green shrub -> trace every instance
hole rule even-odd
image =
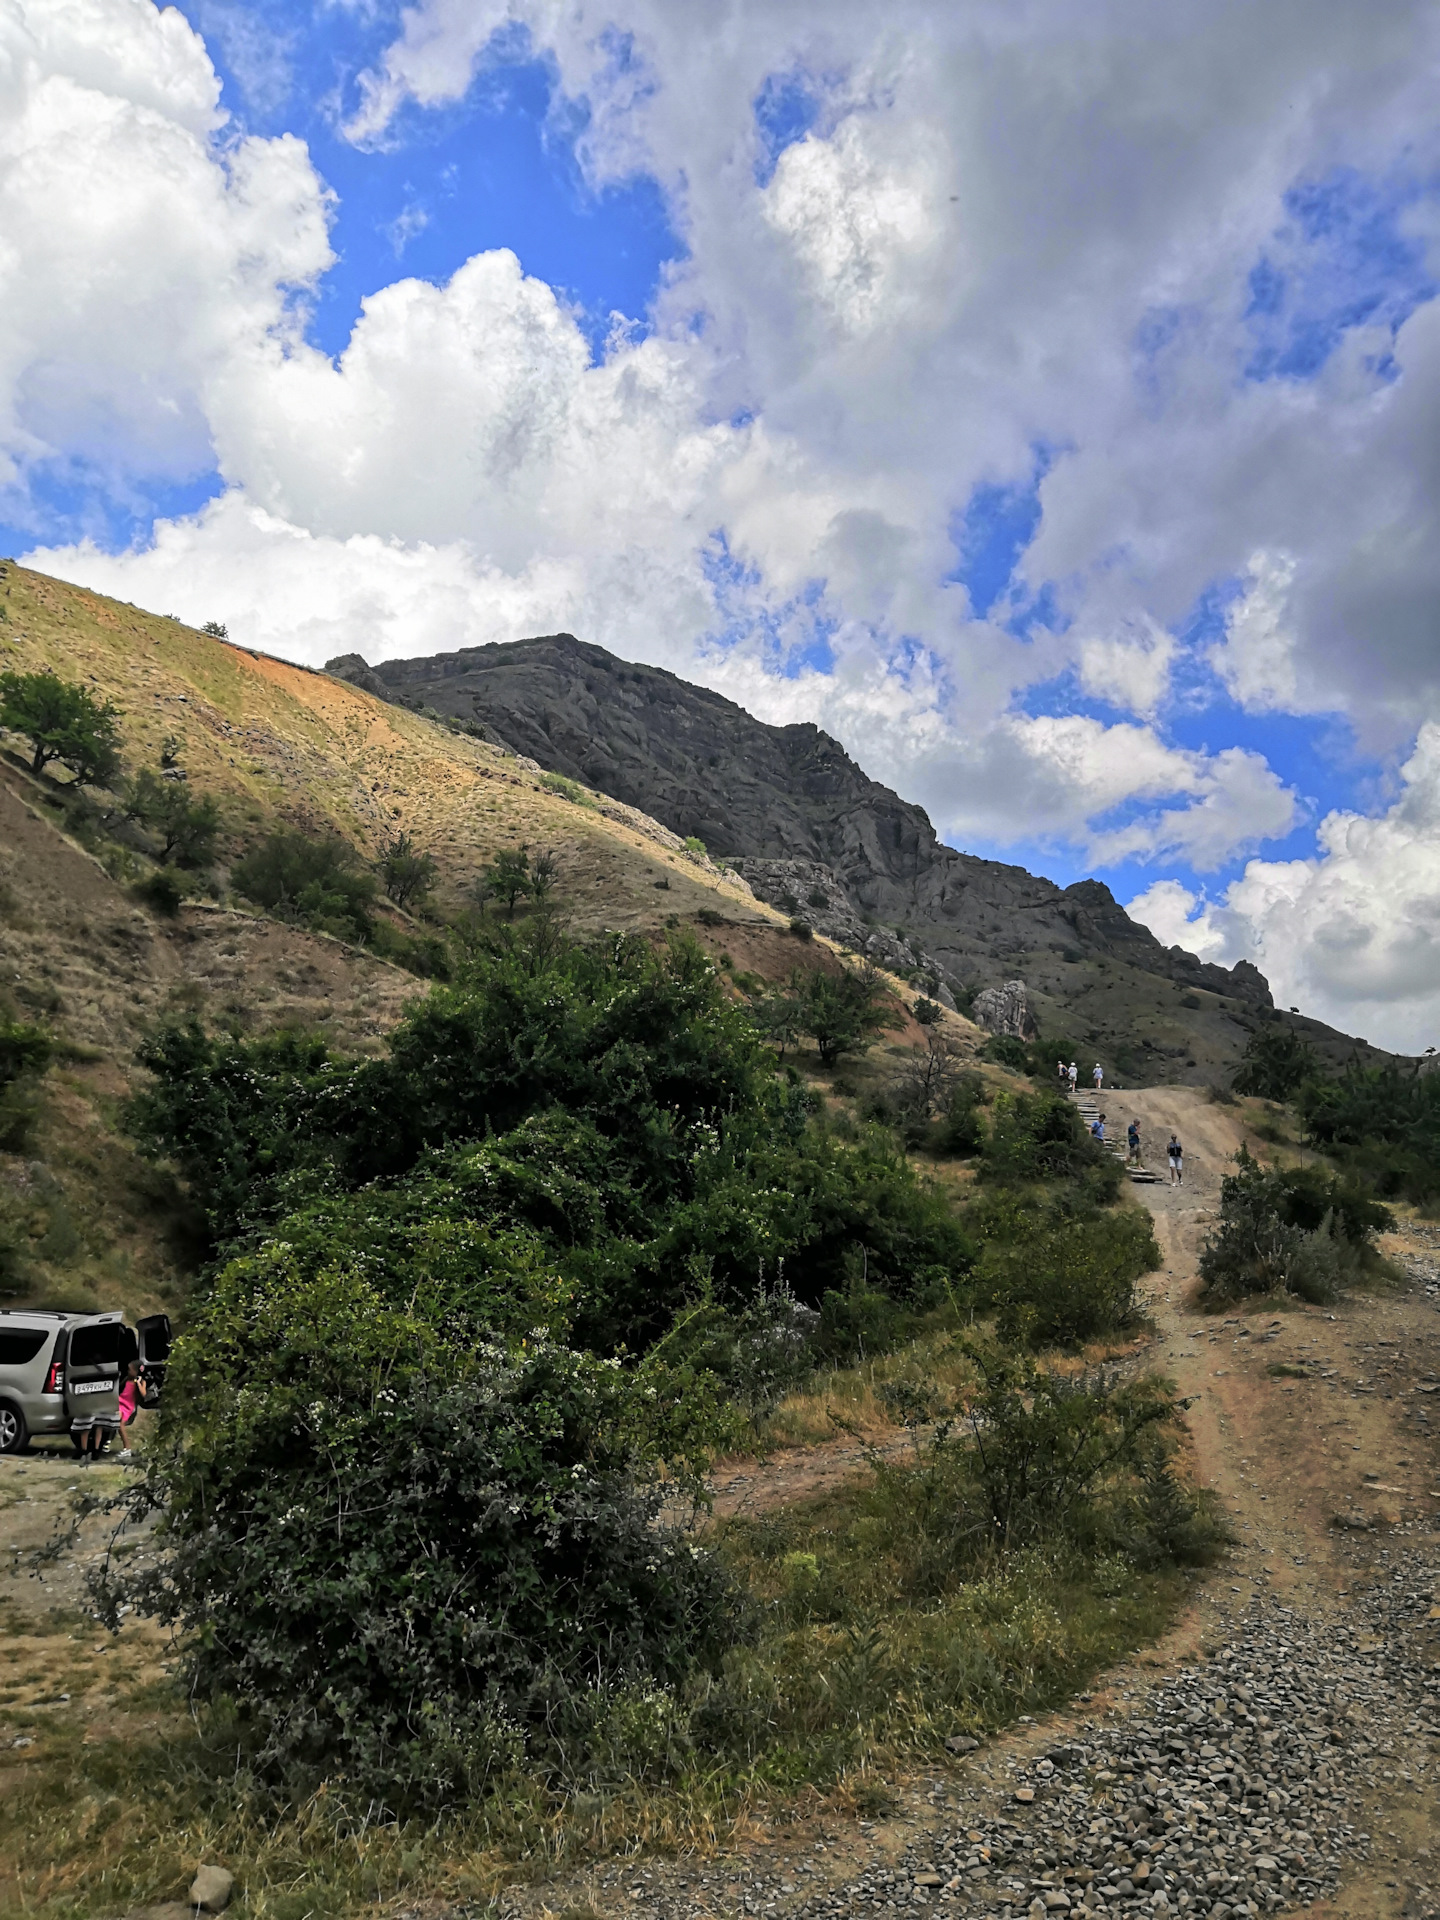
[[[1353,1066],[1332,1079],[1317,1075],[1306,1081],[1295,1097],[1309,1140],[1385,1195],[1402,1196],[1423,1204],[1440,1192],[1440,1075],[1431,1064],[1417,1062],[1413,1068]]]
[[[0,727],[23,734],[32,743],[31,770],[37,777],[52,760],[68,767],[77,786],[108,783],[118,773],[120,760],[119,712],[110,701],[97,700],[86,687],[64,681],[51,671],[0,674]]]
[[[845,967],[837,975],[819,968],[791,976],[790,991],[798,1031],[815,1039],[822,1063],[831,1066],[845,1054],[865,1051],[880,1033],[902,1024],[903,1017],[881,972],[867,963],[857,968]]]
[[[1055,1093],[1001,1093],[995,1097],[980,1169],[983,1178],[1007,1182],[1052,1179],[1073,1179],[1090,1170],[1112,1193],[1118,1191],[1124,1172],[1087,1132],[1077,1107]]]
[[[398,832],[383,844],[377,870],[387,898],[403,909],[418,907],[433,890],[438,876],[438,867],[433,855],[417,848],[408,832]]]
[[[540,775],[540,784],[545,788],[577,805],[593,808],[597,802],[592,792],[573,779],[555,772],[545,772]]]
[[[1313,1051],[1297,1031],[1277,1019],[1260,1027],[1251,1035],[1232,1083],[1235,1092],[1284,1103],[1317,1071],[1318,1063]]]
[[[1355,1183],[1327,1176],[1317,1168],[1265,1169],[1242,1148],[1235,1173],[1222,1180],[1219,1221],[1201,1251],[1199,1264],[1203,1297],[1218,1303],[1252,1294],[1289,1293],[1316,1303],[1327,1302],[1377,1264],[1372,1235],[1394,1224],[1387,1210]]]
[[[936,1147],[938,1152],[963,1158],[972,1157],[984,1148],[986,1135],[983,1111],[986,1098],[985,1084],[980,1075],[973,1072],[961,1075],[949,1098],[944,1115],[936,1131]]]
[[[158,913],[173,918],[192,890],[184,875],[169,867],[161,866],[135,883],[130,889],[135,898]]]
[[[1128,1208],[1061,1223],[1010,1244],[993,1241],[985,1247],[975,1270],[973,1285],[977,1305],[995,1309],[997,1329],[1003,1338],[1038,1348],[1059,1344],[1076,1344],[1131,1327],[1139,1317],[1136,1284],[1141,1276],[1159,1266],[1162,1258],[1148,1214]]]
[[[524,848],[503,850],[481,872],[476,882],[476,892],[482,904],[493,897],[505,905],[509,917],[513,919],[517,905],[532,894],[533,882],[528,851]]]
[[[471,1799],[491,1775],[528,1760],[552,1765],[591,1739],[598,1710],[629,1687],[665,1688],[716,1659],[737,1633],[737,1610],[713,1556],[660,1526],[654,1381],[537,1339],[513,1350],[475,1339],[480,1329],[421,1300],[387,1306],[353,1265],[302,1278],[277,1253],[265,1273],[227,1269],[176,1347],[167,1378],[166,1414],[130,1505],[133,1519],[163,1510],[167,1549],[162,1570],[109,1576],[101,1588],[110,1620],[131,1603],[180,1630],[189,1697],[241,1711],[251,1766],[296,1786],[328,1777],[375,1796],[392,1813]]]
[[[0,1299],[12,1299],[23,1296],[29,1290],[29,1239],[23,1215],[16,1201],[0,1193]],[[0,1093],[0,1130],[3,1130],[4,1095]]]
[[[803,941],[813,940],[814,930],[810,923],[799,917],[790,919],[789,930],[792,936]]]
[[[180,866],[193,869],[207,867],[213,858],[220,827],[219,806],[212,795],[192,796],[185,781],[164,778],[145,768],[127,785],[124,801],[126,815],[160,841],[160,858],[163,864],[173,860]]]
[[[371,907],[376,891],[375,877],[363,869],[355,849],[339,835],[326,831],[310,834],[283,827],[272,833],[233,867],[230,881],[239,892],[276,917],[304,924],[346,939],[364,940],[371,931]]]
[[[35,1084],[45,1072],[54,1054],[54,1042],[42,1028],[0,1018],[0,1152],[20,1154],[29,1148],[39,1114],[39,1101]],[[12,1274],[19,1256],[13,1249],[9,1258]],[[0,1266],[6,1257],[0,1252]]]
[[[1003,1034],[991,1034],[980,1051],[982,1057],[1017,1073],[1029,1073],[1031,1069],[1031,1050],[1026,1042],[1014,1036]]]
[[[40,1027],[0,1019],[0,1088],[7,1087],[22,1079],[42,1075],[53,1057],[54,1044],[50,1036]]]
[[[368,943],[373,953],[425,979],[446,980],[452,976],[452,957],[447,940],[439,933],[424,931],[412,932],[378,916],[372,923]]]
[[[0,1087],[0,1152],[19,1154],[26,1152],[32,1143],[40,1108],[39,1098],[33,1085],[23,1080]]]
[[[1014,1351],[971,1340],[960,1343],[979,1375],[979,1389],[966,1401],[963,1464],[982,1494],[989,1534],[996,1543],[1011,1547],[1059,1533],[1090,1542],[1104,1529],[1101,1504],[1116,1482],[1151,1465],[1154,1435],[1178,1424],[1180,1410],[1172,1384],[1152,1375],[1129,1381],[1111,1372],[1088,1372],[1079,1376],[1055,1374]],[[959,1443],[942,1433],[940,1452]]]

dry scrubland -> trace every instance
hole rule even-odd
[[[367,1909],[567,1916],[908,1912],[1189,1914],[1271,1912],[1317,1898],[1332,1913],[1412,1920],[1435,1909],[1440,1655],[1440,1276],[1436,1229],[1402,1207],[1387,1278],[1327,1309],[1263,1299],[1220,1313],[1196,1305],[1196,1261],[1234,1152],[1301,1159],[1277,1110],[1161,1086],[1106,1102],[1113,1126],[1137,1112],[1152,1148],[1175,1126],[1191,1152],[1185,1189],[1143,1189],[1164,1257],[1136,1328],[1047,1357],[1060,1373],[1108,1363],[1123,1381],[1159,1368],[1188,1400],[1179,1474],[1214,1489],[1235,1541],[1215,1570],[1088,1560],[1051,1543],[953,1579],[925,1573],[916,1503],[934,1416],[976,1389],[954,1316],[936,1315],[893,1351],[821,1373],[753,1419],[745,1449],[717,1464],[697,1537],[719,1542],[775,1626],[763,1655],[791,1732],[749,1770],[695,1752],[546,1792],[523,1782],[460,1819],[393,1822],[326,1789],[303,1791],[283,1818],[224,1743],[202,1735],[171,1683],[172,1651],[154,1625],[130,1616],[113,1637],[96,1629],[83,1582],[106,1537],[96,1517],[57,1558],[34,1562],[81,1482],[59,1449],[0,1460],[0,1588],[0,1911],[100,1919],[179,1897],[203,1858],[235,1867],[243,1920],[300,1920]],[[173,734],[194,787],[221,795],[228,852],[276,820],[337,827],[370,852],[396,826],[436,852],[450,905],[500,847],[554,848],[572,926],[660,933],[675,918],[736,974],[782,981],[795,964],[841,964],[643,821],[561,797],[515,759],[353,690],[10,567],[3,582],[0,667],[49,665],[117,700],[131,758],[153,761]],[[33,782],[14,757],[0,759],[0,980],[11,1011],[48,1023],[61,1041],[27,1154],[0,1157],[0,1193],[26,1214],[37,1298],[184,1311],[196,1227],[174,1178],[139,1158],[116,1123],[139,1039],[161,1019],[190,1014],[252,1033],[304,1025],[351,1052],[375,1054],[424,984],[358,948],[211,899],[157,917],[68,832],[53,782]],[[835,1071],[802,1046],[790,1058],[837,1126],[888,1096],[925,1039],[906,1022]],[[1173,1706],[1235,1698],[1240,1687],[1277,1703],[1271,1727],[1228,1712],[1176,1747]],[[978,1191],[972,1166],[917,1154],[923,1179],[961,1204]],[[941,1029],[992,1091],[1023,1084],[976,1059],[976,1030],[948,1015]],[[124,1471],[108,1464],[87,1476],[91,1493],[120,1487]],[[1355,1700],[1337,1715],[1325,1702],[1348,1684]]]

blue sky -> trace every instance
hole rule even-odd
[[[1124,0],[1082,37],[1062,0],[1001,24],[986,3],[719,0],[488,1],[185,0],[184,27],[145,0],[97,0],[81,21],[58,0],[17,0],[22,170],[0,155],[0,213],[17,267],[0,320],[0,543],[66,575],[305,659],[418,652],[560,627],[714,685],[768,718],[826,725],[873,774],[925,803],[950,841],[1069,881],[1092,872],[1209,955],[1258,958],[1311,1004],[1400,1032],[1432,1018],[1411,961],[1427,911],[1431,727],[1440,728],[1440,533],[1431,450],[1440,437],[1440,137],[1422,79],[1440,53],[1432,8],[1402,0],[1379,21],[1347,0],[1177,0],[1160,34],[1143,0]],[[204,103],[217,75],[226,122],[206,128]]]

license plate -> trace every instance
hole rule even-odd
[[[98,1381],[73,1383],[71,1387],[71,1392],[76,1395],[82,1395],[105,1392],[114,1390],[113,1383],[107,1380],[96,1380]]]

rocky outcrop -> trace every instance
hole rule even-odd
[[[925,811],[867,776],[838,742],[813,725],[769,726],[714,692],[560,634],[378,665],[373,672],[392,700],[439,715],[658,820],[682,838],[695,838],[739,869],[763,898],[793,897],[817,929],[890,967],[925,966],[961,996],[1025,979],[1032,1015],[1044,1030],[1097,1050],[1137,1079],[1223,1079],[1238,1058],[1255,1023],[1273,1016],[1268,984],[1252,965],[1223,969],[1178,948],[1166,948],[1095,879],[1064,887],[1016,867],[942,846]],[[1337,1063],[1353,1049],[1347,1038],[1307,1023],[1307,1037]],[[824,891],[823,909],[807,898]]]
[[[388,702],[392,697],[389,687],[359,654],[348,654],[333,658],[325,663],[325,672]]]
[[[901,931],[876,926],[857,917],[835,872],[821,862],[733,856],[726,865],[749,885],[756,897],[811,926],[817,932],[886,969],[907,976],[917,973],[926,976],[924,983],[952,1007],[954,982],[918,939]]]
[[[1035,1038],[1039,1030],[1029,999],[1025,982],[1013,979],[1001,986],[984,989],[975,995],[971,1010],[973,1019],[993,1034],[1010,1036],[1025,1041]]]

